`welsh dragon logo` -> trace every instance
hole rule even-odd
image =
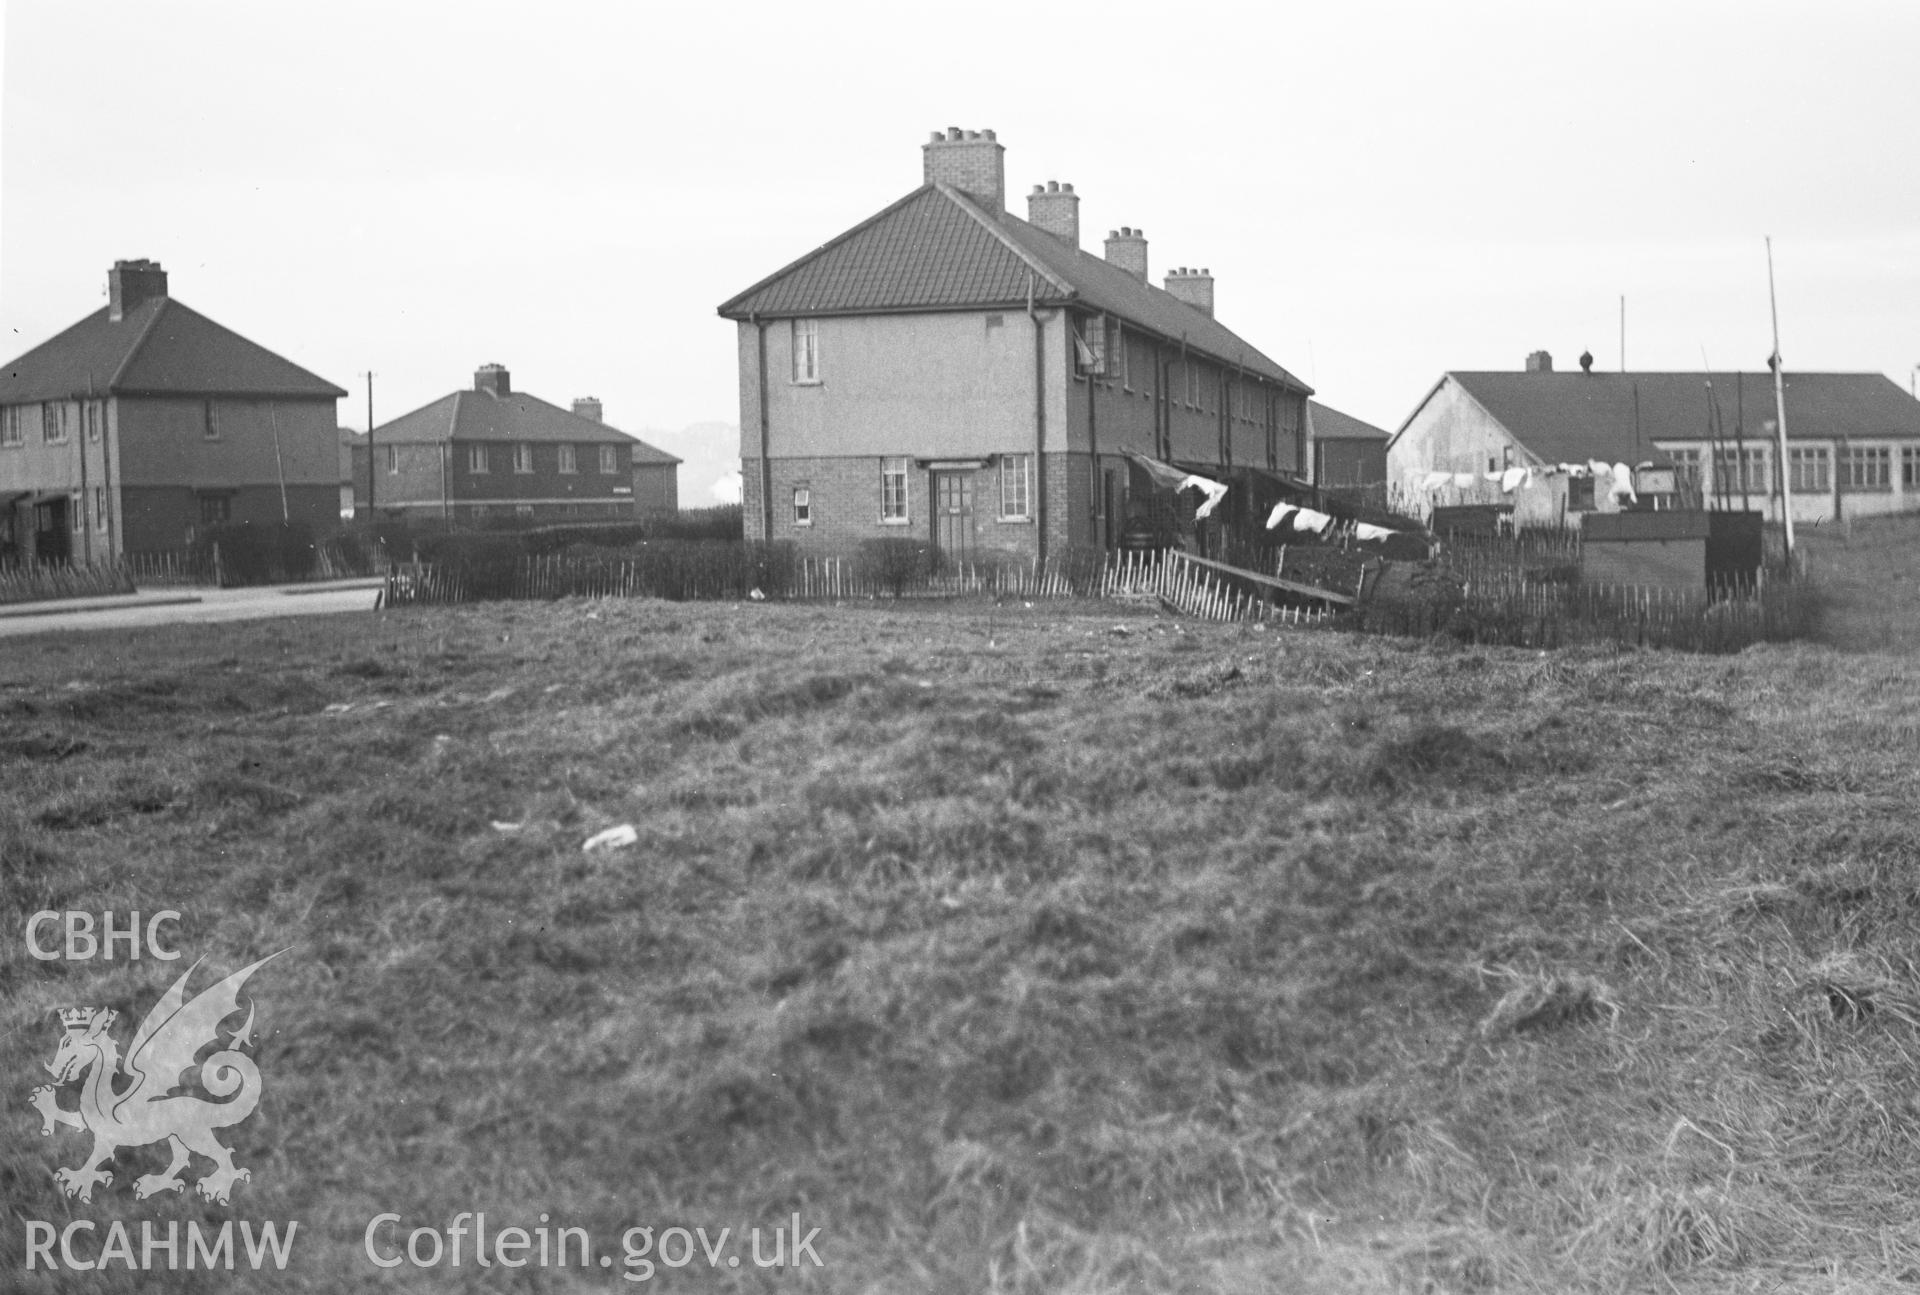
[[[195,1189],[209,1201],[227,1205],[235,1182],[250,1179],[250,1171],[233,1165],[231,1150],[214,1138],[214,1130],[241,1123],[256,1109],[261,1089],[259,1070],[241,1050],[252,1044],[253,1008],[250,1000],[245,1021],[220,1047],[198,1063],[201,1086],[220,1102],[178,1092],[182,1075],[206,1046],[220,1043],[221,1024],[239,1011],[238,994],[245,981],[278,952],[233,973],[187,1002],[186,984],[204,958],[188,969],[154,1005],[133,1035],[124,1062],[108,1027],[119,1013],[107,1008],[67,1008],[59,1013],[65,1032],[48,1070],[56,1083],[35,1088],[30,1101],[43,1115],[43,1136],[51,1136],[57,1123],[93,1134],[93,1150],[81,1167],[56,1169],[54,1177],[67,1196],[90,1202],[93,1188],[110,1184],[113,1175],[103,1167],[119,1148],[168,1141],[173,1159],[164,1173],[141,1175],[133,1184],[136,1199],[183,1189],[182,1173],[194,1152],[215,1162],[215,1168],[199,1178]],[[57,1105],[58,1088],[81,1080],[78,1108],[70,1109]],[[118,1092],[115,1084],[122,1076],[132,1082]]]

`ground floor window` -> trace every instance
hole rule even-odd
[[[811,522],[810,501],[810,489],[804,486],[794,488],[792,495],[793,523],[797,526],[809,526]]]
[[[1841,462],[1841,484],[1844,489],[1872,491],[1891,489],[1891,448],[1884,446],[1865,446],[1849,445],[1845,449]]]
[[[1901,480],[1903,489],[1909,490],[1920,489],[1920,446],[1908,445],[1901,448]]]
[[[201,495],[199,499],[199,507],[200,521],[202,525],[213,525],[228,522],[231,516],[231,500],[229,496],[221,495]]]
[[[1023,454],[1000,456],[1000,515],[1003,520],[1025,520],[1031,518],[1031,492],[1032,456]]]
[[[888,457],[880,460],[881,494],[880,519],[884,522],[906,522],[908,518],[907,466],[908,460],[904,457]]]
[[[108,491],[106,487],[94,487],[94,524],[96,530],[101,531],[108,529],[110,510]]]
[[[1738,447],[1723,447],[1715,450],[1713,468],[1715,490],[1727,493],[1758,494],[1764,496],[1770,492],[1767,452],[1761,448],[1746,448],[1743,453]]]
[[[1788,448],[1789,482],[1792,490],[1806,492],[1825,492],[1831,488],[1830,456],[1827,446],[1796,446]]]

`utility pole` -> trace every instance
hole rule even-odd
[[[1791,577],[1794,546],[1794,532],[1791,511],[1791,493],[1787,470],[1787,428],[1784,405],[1783,364],[1780,351],[1777,306],[1770,235],[1766,240],[1769,277],[1769,291],[1774,345],[1770,362],[1774,376],[1778,454],[1777,466],[1782,512],[1785,557],[1787,574]]]
[[[373,372],[369,370],[366,374],[367,384],[367,407],[368,491],[368,517],[370,522],[374,516],[375,456],[373,409]]]

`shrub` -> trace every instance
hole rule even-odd
[[[414,540],[414,549],[420,559],[453,578],[474,598],[505,598],[513,596],[517,568],[526,551],[525,536],[492,532],[455,532],[442,535],[421,535]]]
[[[929,545],[922,541],[904,538],[885,538],[861,541],[856,560],[857,569],[862,577],[888,590],[896,598],[901,597],[909,587],[925,580],[931,572],[932,553]]]
[[[198,532],[192,550],[194,561],[209,563],[217,551],[223,585],[247,585],[306,579],[311,574],[317,557],[312,528],[305,522],[256,523],[251,521],[211,525]]]

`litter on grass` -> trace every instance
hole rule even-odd
[[[619,849],[637,842],[637,832],[631,824],[623,824],[616,827],[605,830],[586,840],[582,847],[583,852],[591,852],[604,849]]]

